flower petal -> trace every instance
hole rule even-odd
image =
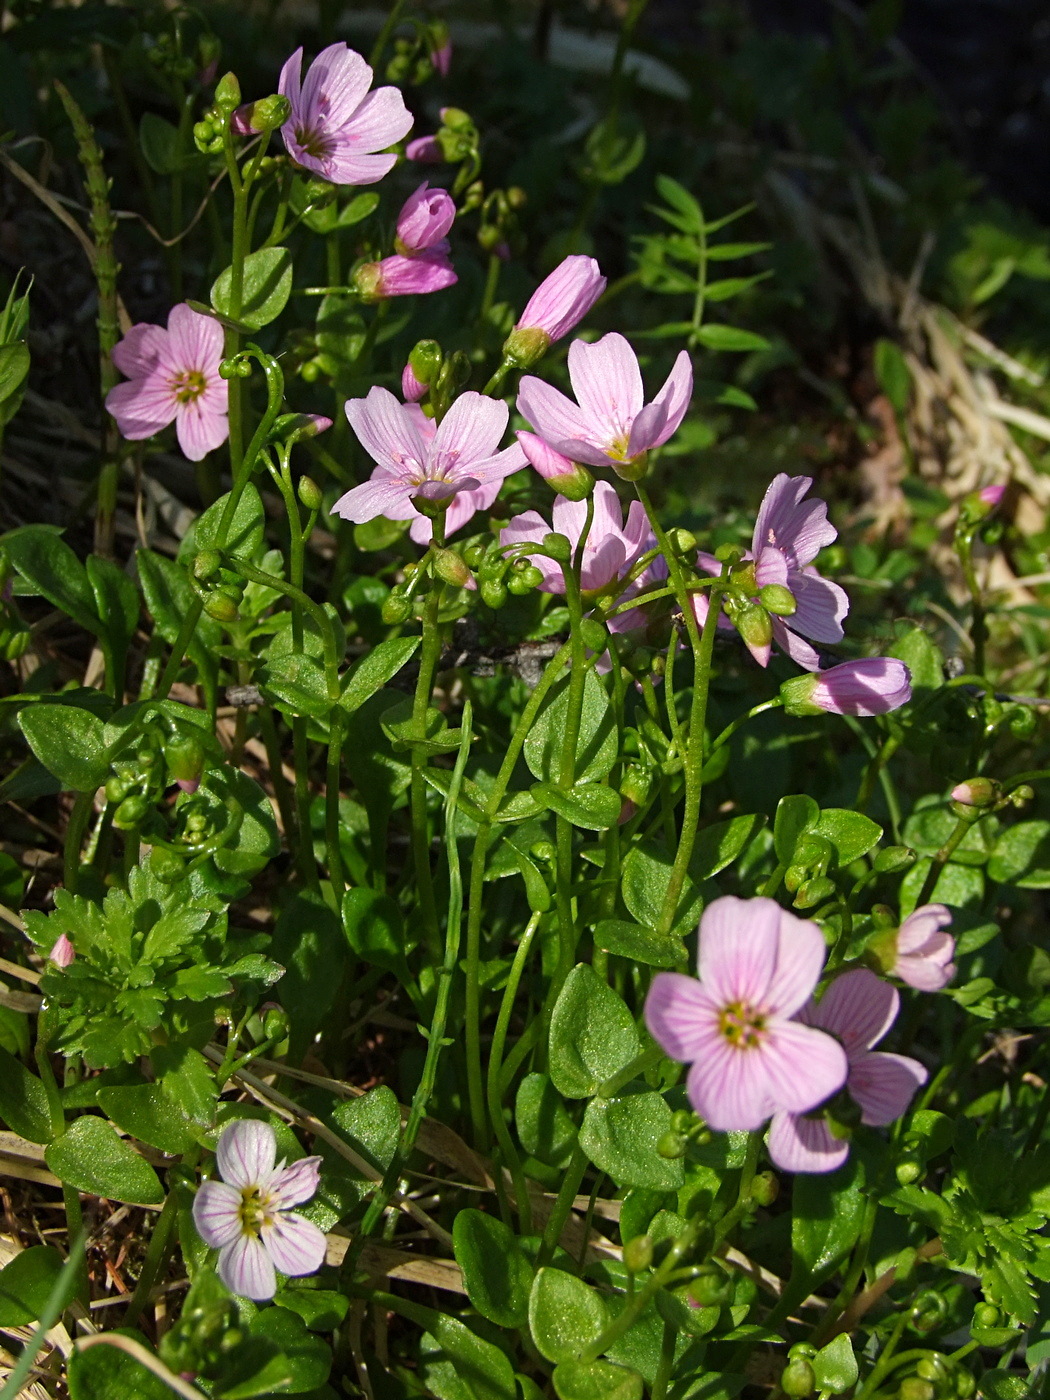
[[[199,402],[181,406],[176,415],[176,433],[181,449],[190,461],[200,461],[210,451],[220,446],[229,437],[229,423],[227,414],[211,412],[202,409]]]
[[[342,41],[330,45],[320,52],[310,65],[301,90],[301,104],[306,125],[323,125],[331,134],[343,127],[354,117],[373,81],[373,72],[362,56]]]
[[[711,1127],[718,1131],[754,1131],[780,1106],[771,1094],[763,1049],[735,1047],[721,1037],[712,1037],[709,1047],[694,1062],[687,1078],[687,1092],[693,1106]]]
[[[713,1038],[717,1041],[717,1010],[709,994],[698,980],[680,973],[660,972],[653,978],[645,1004],[645,1021],[653,1038],[668,1056],[682,1062],[690,1062],[709,1051]]]
[[[167,344],[168,332],[161,326],[148,323],[135,324],[114,348],[112,354],[113,363],[120,372],[130,378],[143,378],[156,369]]]
[[[255,1119],[238,1119],[226,1126],[219,1139],[216,1151],[217,1166],[224,1181],[241,1188],[268,1183],[273,1172],[276,1158],[276,1137],[273,1129],[268,1123]]]
[[[832,981],[808,1021],[835,1034],[842,1043],[850,1059],[865,1052],[880,1041],[887,1032],[898,1014],[900,998],[897,990],[869,969],[853,968]]]
[[[223,356],[224,330],[220,322],[214,318],[195,311],[183,302],[172,307],[168,319],[170,355],[172,363],[180,370],[196,369],[209,377],[218,377],[218,365]]]
[[[773,1163],[779,1168],[787,1171],[816,1173],[834,1170],[843,1163],[848,1155],[848,1144],[833,1137],[823,1118],[812,1118],[779,1111],[772,1120],[767,1138],[767,1145]]]
[[[160,431],[175,419],[179,407],[174,395],[159,375],[152,375],[145,378],[129,380],[118,384],[108,392],[105,402],[106,409],[116,420],[122,436],[129,440],[143,440]]]
[[[422,479],[428,457],[426,446],[414,418],[389,390],[374,385],[364,399],[349,399],[344,407],[349,422],[362,445],[375,462],[401,477],[407,483]]]
[[[242,1231],[241,1213],[242,1195],[238,1189],[221,1181],[206,1180],[202,1183],[195,1196],[192,1209],[194,1223],[200,1236],[210,1248],[221,1248],[231,1243]]]
[[[837,539],[837,530],[827,521],[827,504],[817,499],[803,503],[803,498],[813,484],[812,478],[804,476],[792,477],[780,472],[767,489],[757,517],[753,538],[753,552],[757,555],[762,547],[773,544],[785,552],[794,568],[811,563],[821,548]]]
[[[792,572],[788,584],[796,602],[796,611],[791,617],[789,625],[791,629],[815,641],[826,644],[839,642],[843,636],[843,622],[849,610],[849,597],[840,586],[822,577],[813,569]]]
[[[570,381],[589,428],[592,442],[611,446],[618,441],[626,445],[635,418],[643,407],[643,387],[637,356],[623,335],[611,332],[592,344],[579,340],[573,341],[567,353]]]
[[[370,480],[352,489],[337,500],[333,506],[331,513],[354,523],[365,523],[381,515],[398,520],[412,517],[405,513],[404,507],[409,504],[415,488],[410,482],[380,474],[377,469]]]
[[[232,1293],[257,1301],[272,1299],[276,1291],[276,1279],[274,1266],[269,1253],[259,1238],[253,1235],[243,1234],[220,1251],[217,1273]]]
[[[580,409],[562,393],[534,376],[525,375],[520,382],[517,399],[517,410],[538,434],[553,448],[572,460],[599,466],[608,465],[608,454],[597,445]]]
[[[782,910],[774,900],[765,898],[744,899],[724,895],[710,903],[702,913],[699,930],[699,976],[712,1001],[721,1008],[735,1002],[745,1002],[756,1008],[765,1008],[777,962]]]
[[[325,1262],[326,1240],[324,1233],[314,1224],[294,1212],[282,1212],[266,1232],[266,1246],[275,1265],[284,1274],[297,1277],[315,1272]]]
[[[820,977],[827,954],[827,946],[818,926],[810,920],[803,919],[778,907],[780,924],[776,968],[769,990],[767,1004],[770,1010],[785,1018],[794,1015],[812,994]]]
[[[821,667],[821,657],[813,647],[789,627],[783,618],[775,616],[771,618],[774,642],[800,666],[809,671],[819,671]]]
[[[490,460],[495,454],[508,422],[509,410],[505,402],[491,398],[474,391],[468,391],[455,400],[436,432],[431,448],[430,469],[435,475],[455,477],[472,474],[473,463]],[[519,447],[518,451],[524,463],[524,455]]]
[[[414,120],[406,105],[399,89],[392,86],[384,86],[369,93],[355,110],[351,120],[336,133],[336,141],[347,141],[350,154],[378,152],[400,140],[410,131]]]
[[[692,366],[687,351],[682,351],[678,356],[670,374],[653,402],[641,409],[632,424],[628,447],[628,456],[632,457],[663,444],[677,431],[687,411],[692,394],[693,384]]]
[[[293,157],[299,164],[314,171],[334,184],[353,185],[366,185],[376,183],[384,178],[393,168],[397,161],[396,154],[364,154],[340,149],[322,158],[290,150]]]
[[[919,1062],[909,1057],[889,1053],[875,1052],[863,1054],[852,1060],[848,1084],[849,1093],[862,1108],[862,1122],[877,1127],[894,1121],[904,1113],[915,1093],[928,1079],[927,1071]]]
[[[294,127],[297,123],[302,109],[301,96],[301,71],[303,56],[303,48],[299,47],[285,62],[280,73],[278,85],[278,93],[288,98],[292,109],[292,114],[289,120],[280,130],[290,151],[289,140],[290,136],[294,136]]]
[[[322,1160],[321,1156],[306,1156],[280,1169],[272,1178],[270,1184],[271,1198],[276,1209],[283,1211],[309,1200],[318,1190],[320,1167]]]
[[[842,1087],[847,1078],[848,1062],[842,1046],[831,1036],[795,1021],[778,1021],[768,1029],[761,1051],[767,1090],[775,1108],[797,1113],[803,1113],[821,1104]]]

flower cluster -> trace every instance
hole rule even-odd
[[[819,927],[782,909],[773,899],[724,897],[714,900],[702,914],[699,932],[699,980],[677,973],[657,973],[648,995],[645,1012],[651,1035],[669,1057],[691,1064],[686,1087],[694,1109],[713,1129],[753,1131],[772,1119],[767,1143],[774,1163],[787,1171],[831,1171],[847,1158],[850,1120],[877,1127],[899,1118],[927,1076],[923,1066],[909,1057],[872,1050],[889,1031],[899,1009],[899,993],[869,969],[853,965],[832,979],[819,1000],[814,995],[824,969],[826,946]],[[906,951],[894,967],[914,985],[944,986],[934,968],[944,971],[944,946],[931,943],[928,935],[945,924],[943,906],[929,906],[912,914],[913,930],[900,929]]]

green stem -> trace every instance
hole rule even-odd
[[[875,1392],[885,1376],[892,1368],[892,1358],[910,1318],[910,1309],[905,1308],[900,1314],[886,1343],[875,1365],[867,1378],[855,1395],[854,1400],[866,1400]]]
[[[400,21],[405,4],[405,0],[395,0],[386,21],[377,38],[370,54],[369,65],[374,70],[378,69],[389,41]]]
[[[537,1261],[537,1268],[542,1267],[549,1263],[559,1242],[589,1164],[587,1155],[577,1142],[543,1234],[543,1238]]]
[[[503,1117],[500,1076],[510,1019],[521,978],[532,942],[542,916],[540,912],[534,912],[520,940],[507,980],[493,1037],[489,1058],[486,1088],[489,1117],[504,1160],[512,1177],[520,1220],[520,1233],[531,1234],[531,1209],[525,1180],[518,1155]]]
[[[428,755],[415,745],[412,750],[410,799],[413,855],[419,901],[424,923],[424,932],[429,954],[436,964],[441,954],[440,922],[434,892],[431,865],[426,797],[427,789],[425,770],[428,764]],[[427,711],[430,705],[436,667],[441,651],[441,637],[438,619],[440,603],[440,583],[434,577],[424,611],[420,667],[413,703],[412,714],[414,732],[421,741],[425,736]],[[438,532],[435,527],[435,546],[440,542]]]
[[[179,1186],[169,1192],[159,1216],[150,1234],[145,1258],[139,1278],[124,1318],[123,1325],[129,1327],[135,1326],[149,1300],[149,1296],[167,1258],[178,1213],[178,1202]]]
[[[726,743],[751,719],[763,713],[782,706],[783,701],[778,697],[757,705],[733,721],[715,738],[706,754],[707,759]]]
[[[920,908],[928,902],[943,869],[958,846],[974,823],[969,818],[959,818],[955,827],[946,841],[933,857],[921,890],[915,904],[915,908]]]
[[[478,318],[479,322],[484,322],[488,315],[494,303],[502,264],[500,258],[494,253],[490,253],[483,296]]]
[[[327,760],[325,802],[327,861],[328,871],[337,910],[341,910],[345,886],[342,858],[339,840],[340,828],[340,812],[339,807],[341,776],[341,757],[345,729],[343,708],[337,704],[331,711],[329,744]]]
[[[64,844],[64,886],[71,893],[75,893],[79,874],[81,848],[94,806],[94,793],[82,792],[76,795],[67,825]]]

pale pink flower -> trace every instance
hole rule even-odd
[[[641,374],[635,353],[625,338],[614,331],[592,344],[576,339],[568,351],[569,376],[578,404],[536,377],[523,377],[517,399],[517,409],[550,446],[567,458],[595,466],[610,466],[621,475],[640,475],[636,465],[649,450],[663,444],[675,433],[686,412],[692,392],[692,369],[687,352],[681,351],[669,376],[653,403],[645,404]]]
[[[406,363],[402,373],[401,387],[403,397],[406,403],[416,403],[426,396],[428,386],[417,378],[410,363]]]
[[[922,1064],[906,1056],[871,1051],[890,1029],[899,1009],[899,993],[868,969],[858,968],[846,972],[832,982],[818,1004],[812,1001],[799,1012],[799,1022],[831,1033],[840,1042],[848,1062],[847,1092],[861,1109],[861,1122],[870,1126],[883,1126],[899,1118],[928,1075]],[[807,1172],[832,1171],[848,1156],[848,1143],[834,1136],[823,1117],[785,1109],[774,1114],[767,1141],[773,1162],[784,1170]]]
[[[403,295],[426,294],[445,289],[458,281],[457,275],[444,253],[436,250],[432,253],[409,256],[395,254],[379,261],[361,265],[354,274],[354,284],[363,301],[372,302]]]
[[[453,512],[458,494],[493,491],[488,503],[494,500],[503,479],[526,464],[518,443],[501,451],[497,448],[509,420],[508,405],[470,390],[457,398],[438,427],[414,404],[401,405],[390,391],[375,385],[364,399],[350,399],[345,406],[347,417],[359,440],[377,465],[370,480],[350,490],[336,502],[332,512],[359,524],[381,515],[397,520],[414,519],[420,513],[413,504],[414,497],[431,502],[447,501],[446,529],[459,527],[477,506],[461,519]]]
[[[625,592],[617,583],[645,553],[657,545],[641,503],[634,500],[629,508],[625,527],[616,488],[606,481],[597,481],[593,493],[593,517],[581,561],[581,588],[588,601],[600,594],[629,598],[642,590],[652,579],[666,577],[666,563],[659,555]],[[587,503],[555,497],[551,526],[534,510],[514,517],[500,532],[500,542],[505,548],[529,543],[540,544],[552,530],[567,537],[575,553],[586,521]],[[545,555],[520,551],[539,569],[543,577],[539,590],[557,595],[566,591],[561,565]],[[627,631],[643,617],[639,608],[608,618],[608,625],[612,631]]]
[[[437,164],[445,162],[445,155],[440,143],[435,135],[431,135],[415,138],[406,145],[405,154],[407,159],[426,164]]]
[[[334,43],[322,51],[310,65],[304,81],[301,76],[303,49],[299,48],[283,65],[277,90],[291,102],[292,114],[281,130],[287,152],[297,164],[336,184],[362,185],[374,183],[387,175],[397,160],[395,154],[376,154],[405,137],[414,122],[397,87],[384,86],[370,92],[374,74],[363,58],[344,43]]]
[[[895,710],[911,700],[910,671],[904,663],[894,658],[876,657],[848,661],[827,669],[795,677],[783,684],[780,692],[787,714],[802,715],[822,712],[859,717],[870,717]]]
[[[893,975],[913,988],[930,992],[939,991],[949,984],[955,973],[955,939],[944,931],[952,922],[952,914],[943,904],[929,904],[914,910],[903,922],[897,932],[896,943],[896,956],[891,969]]]
[[[449,246],[446,236],[456,218],[456,206],[449,194],[443,189],[431,189],[425,181],[403,205],[397,220],[397,251],[405,255],[410,256],[426,252],[447,253]]]
[[[826,946],[818,925],[781,909],[773,899],[724,896],[708,905],[701,918],[699,934],[699,981],[679,973],[657,973],[644,1006],[646,1021],[653,1038],[670,1058],[692,1063],[686,1089],[694,1109],[717,1131],[752,1131],[779,1110],[802,1113],[823,1102],[843,1085],[847,1071],[846,1054],[835,1039],[792,1018],[815,989],[825,960]]]
[[[820,656],[805,638],[828,645],[843,640],[842,622],[849,610],[849,598],[840,586],[824,578],[811,566],[819,551],[837,538],[837,531],[827,519],[827,504],[819,499],[802,501],[812,484],[811,477],[790,477],[780,472],[767,489],[756,520],[751,549],[743,559],[754,563],[755,592],[769,583],[785,586],[795,598],[796,610],[790,617],[771,616],[772,640],[798,664],[811,672],[820,669]],[[702,625],[708,613],[707,593],[694,594],[694,612]],[[709,574],[719,575],[722,567],[712,555],[701,553],[698,561]],[[761,666],[768,665],[772,644],[748,647]]]
[[[322,1230],[290,1208],[308,1200],[318,1189],[321,1157],[306,1157],[287,1165],[276,1162],[276,1135],[268,1123],[246,1118],[225,1126],[215,1152],[221,1179],[202,1182],[193,1203],[193,1222],[206,1245],[219,1250],[218,1274],[232,1293],[258,1301],[272,1299],[276,1290],[275,1269],[295,1278],[315,1272],[324,1262],[326,1243]]]
[[[218,372],[223,355],[224,333],[220,322],[181,303],[171,308],[166,328],[148,323],[135,324],[113,350],[113,363],[128,381],[117,385],[106,396],[106,409],[116,420],[122,436],[132,441],[149,438],[174,421],[178,441],[187,458],[197,462],[228,438],[228,385]]]
[[[532,295],[515,326],[515,331],[540,330],[547,336],[550,343],[562,338],[578,325],[604,292],[607,282],[594,258],[584,255],[569,255],[548,275]]]
[[[76,956],[75,949],[67,934],[63,933],[56,940],[49,954],[49,960],[55,964],[59,969],[65,969],[73,962]]]

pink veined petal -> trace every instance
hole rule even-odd
[[[849,1093],[862,1108],[862,1121],[869,1126],[882,1126],[894,1121],[904,1113],[915,1093],[927,1080],[927,1071],[919,1062],[909,1057],[883,1052],[868,1052],[852,1060],[848,1084]]]
[[[168,339],[168,333],[163,327],[148,323],[135,324],[114,348],[112,354],[113,363],[120,372],[130,378],[143,378],[156,369]]]
[[[782,910],[774,900],[765,898],[740,899],[734,896],[723,896],[709,903],[702,915],[699,928],[699,977],[712,1001],[720,1007],[743,1001],[756,1009],[767,1009],[777,962]]]
[[[753,658],[760,666],[764,668],[768,666],[772,650],[772,646],[770,642],[758,644],[745,640],[745,645]]]
[[[290,119],[280,130],[290,151],[289,141],[294,135],[294,127],[298,122],[302,112],[301,93],[301,71],[303,56],[303,48],[299,47],[286,61],[282,67],[278,84],[278,92],[289,99],[292,110]]]
[[[302,86],[301,101],[303,111],[308,123],[322,123],[333,134],[354,117],[373,81],[373,72],[362,56],[341,41],[330,45],[320,52],[310,65]]]
[[[751,1131],[760,1127],[778,1105],[770,1095],[764,1049],[735,1047],[720,1036],[713,1036],[707,1048],[694,1062],[687,1078],[687,1093],[696,1111],[717,1131]]]
[[[632,564],[643,554],[657,544],[643,506],[637,500],[630,503],[623,532],[624,539],[627,546],[627,561]]]
[[[755,557],[755,571],[756,583],[760,588],[768,584],[778,584],[782,586],[790,586],[788,562],[782,551],[773,546],[766,546],[759,551]]]
[[[178,404],[169,388],[154,376],[122,382],[108,392],[105,403],[107,411],[116,419],[122,436],[129,440],[140,440],[154,435],[173,421],[176,416]]]
[[[596,342],[573,341],[567,354],[570,381],[594,442],[610,446],[619,441],[626,444],[634,419],[643,407],[643,387],[637,356],[625,338],[613,331]]]
[[[273,1263],[268,1251],[260,1239],[253,1235],[243,1234],[220,1251],[217,1273],[232,1293],[257,1301],[272,1299],[276,1291],[276,1277]]]
[[[622,540],[615,536],[607,536],[594,546],[585,548],[581,570],[581,584],[584,591],[600,589],[625,572],[625,564],[626,552]]]
[[[392,86],[384,86],[369,93],[355,110],[350,121],[339,130],[337,140],[346,142],[351,153],[367,153],[378,152],[400,140],[409,132],[413,124],[413,117],[406,107],[400,90]]]
[[[856,967],[834,979],[824,993],[809,1022],[834,1033],[842,1043],[851,1060],[869,1050],[885,1036],[898,1014],[900,998],[897,990],[869,969]]]
[[[778,1021],[768,1028],[761,1052],[769,1095],[776,1108],[802,1114],[822,1103],[845,1084],[849,1062],[842,1046],[831,1036],[795,1021]]]
[[[299,164],[314,170],[333,183],[348,185],[366,185],[376,183],[384,178],[393,168],[397,161],[396,154],[365,154],[339,149],[323,159],[319,159],[290,152]]]
[[[767,1006],[778,1016],[789,1017],[795,1014],[811,996],[821,974],[827,954],[827,946],[818,926],[814,923],[779,907],[779,940],[775,970],[767,993]]]
[[[434,474],[455,476],[469,473],[474,463],[492,459],[506,428],[510,412],[505,402],[469,390],[454,401],[437,430],[432,443],[430,460]],[[518,451],[523,463],[525,458],[519,446]]]
[[[772,1161],[781,1170],[810,1173],[831,1172],[842,1164],[848,1156],[848,1144],[833,1137],[822,1117],[814,1119],[785,1112],[777,1112],[773,1117],[767,1138],[767,1144]]]
[[[687,411],[692,394],[693,380],[692,366],[687,352],[682,351],[677,358],[670,374],[652,404],[645,406],[636,417],[631,429],[627,455],[632,456],[662,445],[677,431]]]
[[[498,480],[471,491],[461,491],[456,493],[445,514],[445,536],[450,537],[465,525],[477,511],[490,508],[499,493],[502,482]],[[411,538],[418,544],[428,544],[433,536],[433,523],[428,516],[419,514],[412,522],[409,532]]]
[[[821,659],[819,653],[806,641],[791,629],[783,618],[773,616],[772,621],[773,639],[779,648],[804,669],[815,672],[821,670]]]
[[[953,961],[943,962],[919,955],[899,955],[893,969],[893,974],[910,986],[917,990],[932,992],[941,990],[949,984],[955,975],[956,967]],[[935,935],[946,939],[948,935]],[[948,939],[953,945],[954,940]]]
[[[179,443],[186,457],[192,461],[200,461],[210,451],[221,445],[229,436],[229,423],[226,413],[218,413],[202,410],[199,403],[181,406],[176,416],[176,431]]]
[[[265,1245],[275,1265],[283,1274],[296,1277],[312,1273],[321,1267],[325,1259],[326,1241],[324,1233],[314,1224],[294,1212],[282,1212],[265,1233]]]
[[[267,1184],[273,1172],[276,1158],[276,1140],[273,1128],[267,1123],[254,1119],[237,1119],[224,1128],[217,1145],[216,1158],[220,1174],[224,1181],[240,1188]]]
[[[936,957],[943,956],[945,961],[950,960],[954,950],[954,941],[951,936],[941,932],[952,924],[952,913],[942,904],[929,904],[914,910],[902,923],[898,932],[897,949],[899,954],[921,953],[924,957]]]
[[[172,307],[168,320],[171,358],[182,369],[194,369],[218,378],[218,365],[223,356],[224,331],[220,322],[209,316],[196,312],[186,304],[180,303]]]
[[[241,1233],[242,1226],[240,1210],[242,1202],[241,1190],[224,1182],[207,1180],[201,1184],[194,1199],[192,1211],[195,1226],[202,1239],[210,1248],[221,1248],[229,1244]]]
[[[622,508],[615,488],[611,483],[602,480],[595,483],[593,494],[593,518],[589,538],[595,541],[599,541],[609,536],[621,539],[623,532],[623,521]],[[585,507],[586,503],[577,503]]]
[[[849,610],[849,597],[840,586],[824,578],[812,569],[792,572],[788,585],[796,601],[796,611],[788,621],[791,629],[817,642],[827,644],[839,642],[843,636],[842,623]]]
[[[390,519],[412,518],[404,514],[404,507],[410,503],[410,498],[416,489],[409,481],[386,477],[380,478],[375,473],[370,480],[352,489],[337,500],[332,508],[332,513],[354,523],[364,523],[384,514]],[[394,509],[402,513],[390,514]]]
[[[645,1021],[654,1040],[669,1057],[686,1063],[708,1053],[712,1043],[721,1043],[717,1028],[718,1011],[706,989],[695,979],[680,973],[660,972],[654,976],[645,1004]]]
[[[565,535],[575,549],[578,544],[586,518],[586,503],[569,500],[561,496],[556,496],[552,510],[552,531]],[[592,523],[590,539],[594,534],[594,527]],[[606,483],[596,483],[595,494],[597,494],[597,486]]]
[[[429,454],[413,414],[407,412],[390,391],[374,385],[364,399],[349,399],[345,405],[345,412],[352,428],[365,449],[379,465],[388,467],[407,483],[423,478]]]
[[[473,461],[470,466],[470,474],[481,482],[481,489],[486,489],[494,483],[501,483],[505,478],[527,466],[527,459],[519,444],[515,442],[486,460]]]
[[[594,466],[609,465],[609,455],[594,441],[593,432],[577,405],[559,391],[534,376],[523,376],[520,382],[517,400],[517,410],[539,435],[554,449],[570,459]]]
[[[837,530],[827,521],[827,503],[816,499],[803,504],[803,499],[813,483],[809,476],[790,477],[780,472],[766,490],[756,521],[752,547],[755,554],[766,545],[775,544],[784,551],[792,565],[798,567],[811,563],[820,549],[837,539]]]
[[[275,1208],[282,1211],[309,1200],[318,1190],[320,1167],[322,1160],[321,1156],[310,1156],[300,1159],[280,1169],[271,1180],[270,1187],[271,1197]]]

